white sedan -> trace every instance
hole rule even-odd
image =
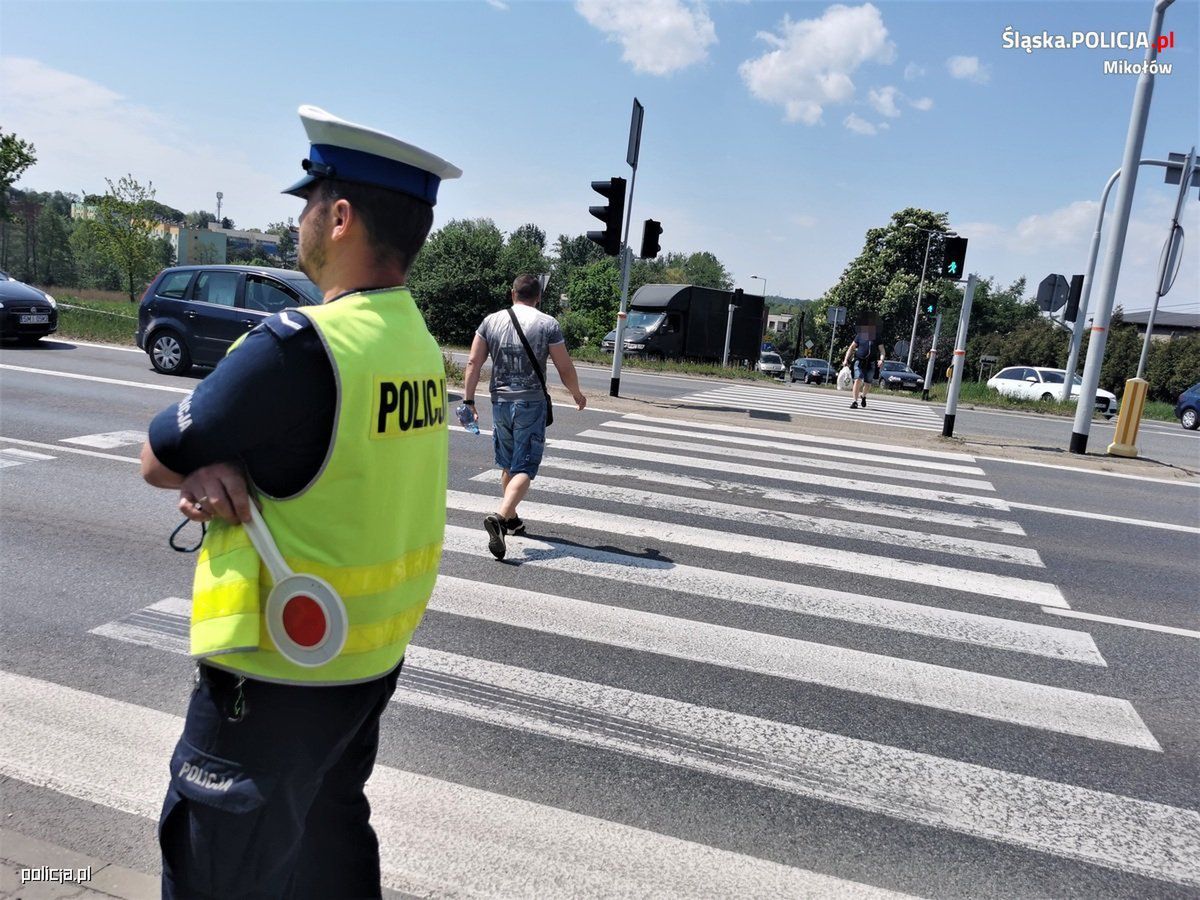
[[[786,368],[781,357],[778,353],[768,352],[763,352],[760,356],[757,366],[758,371],[783,380],[786,373]]]
[[[1066,370],[1058,369],[1013,366],[1001,370],[987,382],[987,386],[1005,396],[1029,400],[1056,401],[1060,398]],[[1103,389],[1096,389],[1095,409],[1110,418],[1118,413],[1118,403],[1115,395]],[[1073,376],[1070,401],[1078,402],[1081,380],[1078,376]]]

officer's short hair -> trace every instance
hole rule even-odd
[[[433,223],[433,207],[423,200],[385,188],[323,177],[314,187],[318,194],[316,199],[323,201],[346,200],[358,215],[362,218],[378,261],[382,263],[395,263],[406,272],[423,246]]]
[[[513,282],[512,289],[517,299],[526,302],[538,301],[541,295],[541,285],[537,276],[529,274],[521,274]]]

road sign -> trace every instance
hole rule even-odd
[[[627,163],[636,170],[638,162],[644,114],[644,109],[638,100],[634,97],[631,119],[627,156]]]
[[[830,325],[843,325],[846,321],[846,308],[839,306],[827,308],[827,320]]]
[[[807,340],[803,343],[806,349],[810,349],[814,346],[814,342],[811,340]]]
[[[1068,298],[1069,290],[1069,284],[1064,276],[1059,274],[1050,274],[1040,282],[1037,297],[1039,309],[1046,312],[1053,312],[1062,307]]]

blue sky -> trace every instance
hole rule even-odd
[[[1024,51],[1001,46],[1006,25],[1028,34],[1145,30],[1151,2],[883,2],[841,5],[803,2],[541,2],[77,3],[5,0],[0,45],[0,126],[36,143],[39,159],[19,187],[102,191],[105,178],[126,173],[154,183],[161,201],[185,210],[215,208],[215,191],[225,192],[223,212],[245,228],[295,216],[299,205],[276,191],[294,179],[306,147],[295,107],[308,102],[424,146],[463,168],[464,179],[443,185],[437,219],[488,216],[506,231],[532,220],[553,237],[592,229],[590,180],[629,174],[623,157],[633,96],[647,108],[633,216],[663,221],[663,249],[714,251],[744,287],[797,297],[820,296],[860,249],[864,232],[907,205],[949,212],[952,225],[971,240],[966,268],[1005,281],[1028,275],[1031,294],[1044,274],[1083,272],[1101,187],[1120,162],[1137,76],[1103,74],[1105,60],[1141,61],[1144,50],[1088,49]],[[1159,57],[1175,70],[1157,79],[1144,156],[1161,157],[1200,142],[1199,0],[1177,0],[1166,16],[1176,44]],[[1144,169],[1117,297],[1128,310],[1147,306],[1175,198],[1158,170]],[[1196,312],[1200,267],[1193,242],[1166,307]],[[1200,240],[1200,205],[1191,193],[1184,222],[1192,242]]]

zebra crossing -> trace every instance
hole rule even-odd
[[[907,428],[928,431],[941,431],[942,415],[938,408],[915,402],[906,402],[890,399],[885,391],[874,388],[869,395],[866,408],[854,410],[849,408],[851,396],[849,392],[791,386],[760,386],[748,384],[736,384],[693,393],[674,398],[674,402],[690,407],[732,409],[786,419],[806,417],[844,421],[865,421],[875,426]]]
[[[541,473],[521,511],[530,536],[512,538],[503,564],[490,558],[480,520],[496,506],[498,474],[485,462],[451,483],[442,573],[385,719],[385,738],[369,793],[388,887],[417,895],[531,896],[889,896],[955,893],[942,882],[978,844],[1036,863],[1019,885],[968,878],[976,896],[1100,896],[1093,888],[1117,877],[1125,890],[1200,890],[1200,814],[1181,806],[1103,789],[1102,775],[1072,777],[1052,760],[1068,751],[1094,753],[1100,764],[1153,770],[1168,749],[1133,697],[1113,689],[1112,666],[1086,624],[1062,618],[1072,603],[983,469],[967,454],[714,423],[686,423],[632,415],[604,421],[568,438],[549,437]],[[10,673],[0,675],[0,774],[148,819],[155,817],[179,717]],[[769,849],[750,848],[736,838],[749,822],[712,829],[657,810],[683,803],[693,817],[721,819],[721,811],[688,806],[680,791],[718,798],[732,809],[751,800],[828,816],[828,840],[844,854],[825,857],[780,837]],[[134,612],[92,628],[88,639],[179,660],[187,651],[188,600],[162,596]],[[939,836],[924,851],[921,874],[837,828],[841,814]],[[458,435],[451,455],[480,450],[482,441]],[[644,805],[622,813],[617,799],[627,789]],[[508,748],[512,763],[499,764],[485,748]],[[466,776],[474,767],[492,772],[492,782]],[[1047,761],[1026,764],[1013,745]],[[1067,867],[1057,880],[1046,858]],[[458,759],[442,771],[427,760]]]

